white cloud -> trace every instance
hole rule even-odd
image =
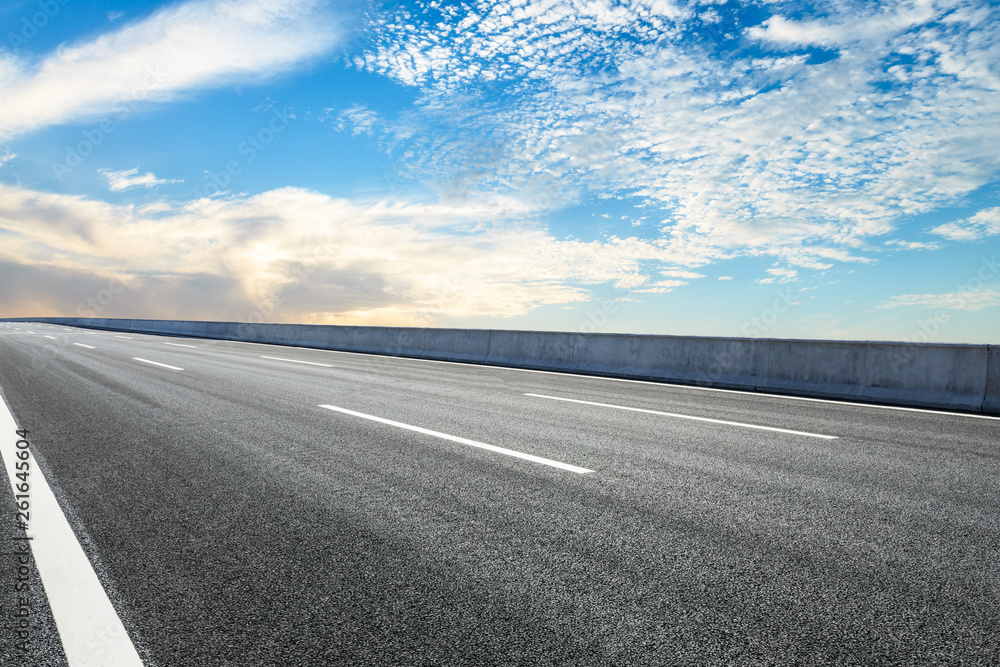
[[[176,211],[178,208],[166,202],[155,202],[140,207],[137,209],[140,214],[145,215],[150,215],[160,213]]]
[[[940,244],[931,242],[932,243],[909,241],[897,239],[886,240],[885,245],[895,247],[911,250],[936,250],[940,248]]]
[[[672,269],[670,270],[662,271],[658,272],[663,276],[669,278],[680,278],[690,280],[706,277],[704,275],[693,271]]]
[[[0,166],[2,166],[16,158],[17,158],[17,154],[12,152],[5,148],[3,152],[0,156]]]
[[[161,184],[170,184],[183,182],[182,180],[174,179],[159,179],[154,175],[150,171],[140,175],[138,167],[128,170],[116,171],[108,169],[99,169],[98,172],[107,179],[110,191],[117,192],[136,187],[140,187],[151,188]]]
[[[638,293],[648,293],[659,294],[672,292],[675,287],[683,286],[688,284],[688,281],[676,280],[666,280],[649,283],[642,289],[633,290]]]
[[[733,280],[733,276],[719,276],[718,279],[720,281],[731,281]]]
[[[770,52],[711,50],[685,36],[703,26],[694,13],[681,9],[654,16],[638,2],[580,7],[568,0],[527,0],[516,7],[483,1],[441,14],[408,12],[385,19],[374,28],[375,49],[354,59],[355,66],[419,88],[420,103],[385,129],[399,172],[457,200],[484,191],[508,191],[550,209],[581,200],[584,194],[637,200],[661,218],[661,242],[694,266],[741,255],[770,256],[795,269],[827,270],[837,263],[876,261],[872,240],[898,229],[909,218],[956,202],[995,179],[1000,133],[1000,88],[993,63],[1000,62],[1000,10],[979,2],[964,15],[945,4],[885,2],[875,15],[851,0],[832,6],[836,13],[795,22],[780,17],[747,34]],[[839,55],[813,64],[798,49],[804,43],[838,46]],[[503,82],[503,96],[494,95],[495,81]]]
[[[375,111],[362,104],[356,104],[334,114],[329,110],[335,120],[334,126],[340,132],[348,131],[355,136],[362,134],[372,134],[380,120],[379,114]]]
[[[855,42],[885,39],[940,16],[940,10],[936,11],[932,2],[911,3],[880,3],[868,6],[880,12],[876,13],[865,7],[854,6],[850,16],[846,20],[835,17],[813,20],[795,21],[776,14],[759,26],[754,26],[747,30],[747,35],[754,39],[786,45],[812,45],[826,47],[836,47]]]
[[[25,267],[43,267],[49,275],[100,276],[116,270],[130,277],[145,299],[132,304],[136,316],[151,316],[158,305],[160,316],[192,317],[190,300],[171,302],[171,295],[189,294],[207,284],[205,299],[216,306],[215,319],[245,319],[253,308],[266,310],[267,317],[309,322],[430,324],[442,317],[515,316],[545,305],[581,302],[592,298],[588,285],[647,283],[650,275],[671,265],[671,252],[657,243],[631,238],[594,242],[556,239],[539,227],[514,223],[526,213],[524,203],[503,197],[454,205],[356,202],[289,187],[252,196],[203,199],[173,206],[157,205],[140,210],[78,196],[49,194],[19,187],[0,186],[0,228],[6,232],[0,262]],[[77,277],[48,291],[65,295],[61,312],[76,310]],[[685,281],[659,281],[648,284],[652,291],[665,291]],[[127,301],[116,301],[127,315]]]
[[[1000,306],[1000,290],[994,289],[982,289],[959,291],[942,294],[907,294],[892,297],[880,303],[877,307],[883,309],[892,309],[904,307],[919,307],[927,309],[937,309],[967,311],[977,311],[993,307]]]
[[[986,237],[1000,234],[1000,206],[981,210],[969,218],[941,225],[930,230],[930,232],[941,236],[947,239],[957,241],[965,241],[978,240]]]
[[[827,45],[839,43],[846,35],[850,34],[850,25],[843,25],[827,24],[820,22],[800,22],[790,21],[780,16],[772,16],[761,25],[750,28],[747,33],[751,38],[767,41],[789,44],[808,44]]]
[[[627,289],[637,287],[647,282],[648,278],[647,276],[640,274],[627,274],[617,281],[614,286],[621,289]]]
[[[798,275],[798,271],[793,269],[781,268],[772,268],[766,270],[770,277],[766,279],[758,280],[758,284],[772,283],[776,280],[780,283],[786,283],[796,280]]]
[[[121,119],[142,102],[169,102],[190,91],[235,82],[254,82],[282,72],[330,50],[339,41],[341,31],[320,0],[203,0],[170,6],[145,19],[124,26],[85,43],[60,48],[37,63],[0,54],[0,86],[4,91],[4,103],[0,107],[0,138],[21,134],[41,127],[99,117]]]

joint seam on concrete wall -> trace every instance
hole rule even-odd
[[[997,346],[988,344],[986,347],[986,371],[984,380],[983,397],[979,407],[979,412],[985,413],[987,400],[989,396],[990,382],[990,361],[994,350]]]
[[[768,338],[763,341],[765,341],[766,358],[764,366],[765,372],[765,377],[755,383],[757,391],[768,388],[767,384],[772,376],[771,367],[771,351],[772,351],[774,339]]]

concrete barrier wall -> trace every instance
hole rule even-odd
[[[932,405],[952,405],[974,410],[977,401],[981,408],[986,388],[988,361],[988,345],[929,345],[916,347],[909,345],[904,348],[906,354],[902,354],[899,345],[868,343],[866,373],[864,379],[865,397],[879,402],[909,404],[919,401]]]
[[[766,386],[768,356],[767,341],[758,339],[655,336],[633,336],[629,342],[628,362],[624,372],[629,377],[648,377],[659,380],[675,381],[715,387],[758,389]]]
[[[946,408],[1000,414],[1000,346],[732,338],[387,327],[370,327],[92,318],[22,318],[8,321],[45,322],[90,328],[230,340],[568,372],[830,398],[838,398],[900,405]]]
[[[489,342],[489,352],[484,363],[495,365],[591,373],[605,375],[621,375],[623,368],[627,365],[628,335],[616,334],[601,335],[553,332],[525,332],[493,330]]]

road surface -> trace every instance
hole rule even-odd
[[[0,663],[67,665],[100,664],[110,645],[133,651],[146,665],[743,665],[1000,664],[1000,419],[986,417],[452,363],[233,342],[128,334],[19,323],[0,325],[0,388],[19,429],[27,429],[36,483],[44,476],[119,624],[81,648],[63,649],[74,629],[41,552],[32,570],[31,647],[15,646],[15,560],[0,561]],[[0,539],[9,546],[26,533],[15,528],[14,488],[3,484]]]

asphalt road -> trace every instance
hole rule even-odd
[[[327,351],[16,324],[0,327],[0,388],[117,610],[137,650],[148,665],[968,665],[1000,665],[1000,423],[998,419]],[[66,664],[44,604],[36,612],[38,664]],[[441,434],[592,471],[580,472],[445,438]],[[0,617],[3,662],[18,659]],[[0,562],[0,587],[11,589],[11,566]],[[9,485],[0,501],[15,515]]]

